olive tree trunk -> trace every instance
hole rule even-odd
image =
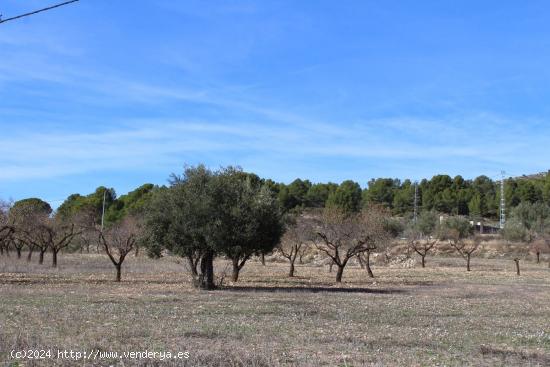
[[[215,288],[214,279],[214,270],[213,266],[214,254],[212,251],[209,251],[203,255],[200,262],[200,268],[201,272],[198,279],[198,284],[197,284],[200,289],[210,290]]]
[[[238,259],[232,259],[232,280],[233,282],[237,282],[239,277],[240,267],[239,269]]]

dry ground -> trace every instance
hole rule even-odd
[[[336,287],[326,267],[309,265],[297,266],[297,278],[287,279],[287,264],[268,262],[265,267],[255,260],[245,266],[238,284],[225,284],[225,289],[207,292],[192,289],[181,264],[174,257],[157,260],[131,257],[125,264],[122,283],[111,282],[115,270],[103,255],[61,254],[59,270],[14,259],[14,253],[11,258],[0,257],[0,365],[90,365],[289,366],[336,366],[503,365],[550,366],[550,271],[545,264],[522,262],[522,275],[517,278],[512,260],[472,259],[473,272],[466,273],[462,258],[427,258],[427,269],[374,267],[376,278],[371,281],[358,266],[351,266],[344,272],[344,284]],[[76,361],[54,359],[40,362],[10,360],[8,354],[11,349],[44,348],[83,350],[122,351],[129,350],[190,351],[190,360],[173,362],[124,360]],[[225,262],[216,263],[218,273],[225,269]]]

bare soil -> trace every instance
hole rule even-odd
[[[490,366],[550,366],[550,270],[547,263],[521,262],[522,276],[516,276],[514,262],[509,259],[473,258],[471,272],[466,272],[464,259],[451,257],[428,257],[426,269],[374,266],[375,278],[369,279],[365,271],[354,264],[345,269],[343,285],[334,284],[335,273],[328,273],[328,266],[297,265],[295,278],[287,278],[288,266],[282,262],[269,262],[264,266],[253,260],[244,267],[238,284],[231,284],[226,276],[222,289],[214,291],[199,291],[192,288],[182,261],[172,257],[154,260],[145,257],[129,258],[123,267],[123,282],[112,282],[116,270],[105,256],[94,254],[61,254],[58,269],[50,269],[47,258],[44,265],[17,260],[13,253],[10,258],[0,256],[0,365],[127,366],[366,366],[454,366],[467,365]],[[10,359],[11,350],[47,348],[73,350],[190,352],[188,360],[128,360],[112,359],[75,361],[55,358],[41,361]],[[224,260],[215,263],[219,275],[229,268]]]

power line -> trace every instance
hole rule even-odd
[[[58,4],[44,8],[34,11],[16,16],[2,20],[1,17],[1,13],[0,16],[0,24],[9,21],[13,20],[32,15],[49,10],[66,5],[79,1],[80,0],[70,0],[72,1],[68,1]]]

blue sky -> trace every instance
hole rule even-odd
[[[78,3],[0,25],[0,199],[39,196],[57,206],[69,193],[88,193],[101,184],[115,188],[120,195],[146,182],[164,184],[170,172],[180,172],[184,164],[235,165],[284,183],[300,177],[319,182],[353,179],[364,185],[373,177],[423,178],[442,173],[472,177],[483,174],[493,177],[503,169],[513,175],[549,170],[550,114],[550,8],[545,1],[508,2],[496,1],[167,1],[128,1],[82,0]],[[43,0],[1,0],[0,11],[5,18],[56,3]]]

